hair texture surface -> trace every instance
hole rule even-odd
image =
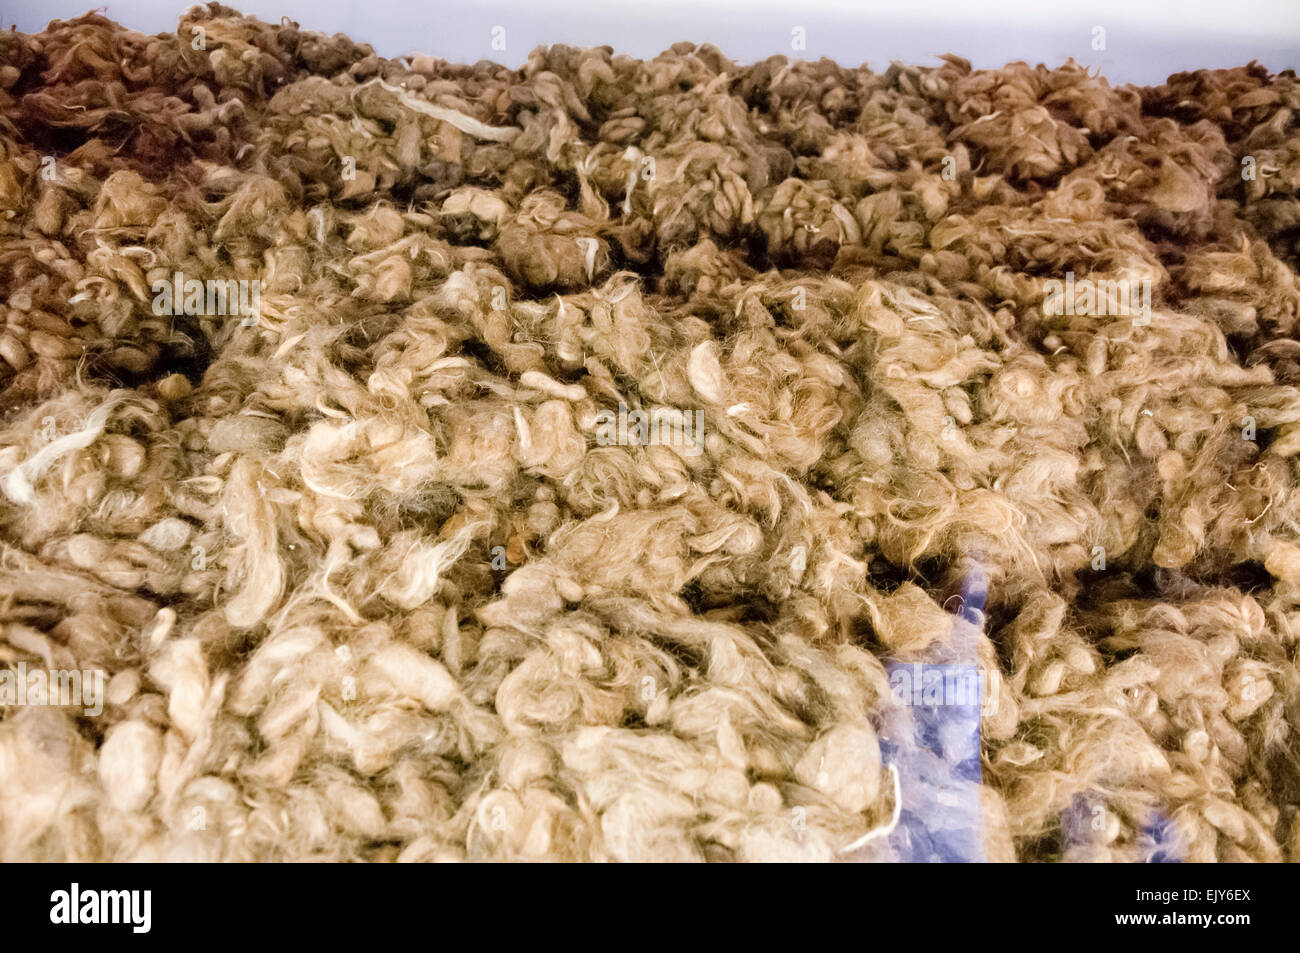
[[[175,33],[144,37],[95,14],[0,38],[0,663],[106,673],[102,714],[67,705],[0,703],[0,860],[911,860],[896,835],[911,824],[962,826],[987,860],[1300,860],[1300,484],[1299,83],[1256,66],[1178,74],[1159,87],[1116,86],[1076,65],[975,70],[959,57],[878,72],[776,57],[747,67],[688,42],[642,62],[601,49],[539,48],[521,69],[378,57],[365,44],[257,20],[215,3],[186,12]],[[975,665],[986,683],[967,810],[931,796],[892,677],[914,663]],[[251,319],[182,293],[160,315],[156,289],[192,279],[259,291]]]

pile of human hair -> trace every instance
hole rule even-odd
[[[143,36],[94,13],[0,42],[0,667],[104,673],[103,707],[0,701],[0,859],[54,861],[1300,860],[1300,340],[1300,83],[1259,65],[1176,74],[1160,87],[1116,85],[1076,64],[975,69],[960,56],[879,71],[779,57],[740,66],[712,46],[681,43],[647,61],[602,48],[539,47],[521,68],[378,56],[365,44],[250,18],[215,2],[184,13],[175,33]],[[926,721],[894,678],[931,667],[979,670],[978,749],[961,766],[962,719]],[[256,310],[213,309],[212,285],[256,287]],[[1112,307],[1127,287],[1148,289],[1143,307]]]

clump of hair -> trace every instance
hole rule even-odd
[[[775,58],[741,67],[712,47],[681,43],[650,61],[560,46],[535,51],[521,69],[381,57],[349,39],[260,22],[214,2],[184,14],[176,33],[145,37],[95,14],[0,38],[0,663],[105,673],[102,712],[0,701],[0,860],[916,860],[893,834],[901,825],[956,830],[971,841],[961,860],[1299,860],[1300,395],[1297,78],[1258,66],[1178,74],[1157,89],[1114,85],[1074,64],[977,70],[960,57],[884,71]],[[906,760],[923,732],[894,692],[893,674],[912,663],[965,664],[983,673],[986,698],[952,813],[920,780],[958,769],[952,747]],[[258,289],[252,315],[157,301],[158,289],[189,279]],[[1049,306],[1052,281],[1104,294],[1082,308]],[[1114,288],[1146,289],[1116,310]]]

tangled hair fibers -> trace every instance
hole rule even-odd
[[[103,673],[102,709],[0,693],[0,858],[7,860],[879,860],[951,857],[954,831],[973,840],[964,860],[1300,860],[1300,484],[1299,83],[1258,66],[1177,74],[1160,87],[1116,86],[1076,65],[975,70],[960,57],[882,72],[774,58],[746,67],[687,42],[645,62],[598,49],[538,48],[521,69],[378,57],[367,45],[257,20],[215,3],[188,11],[173,34],[142,36],[93,13],[0,41],[0,671]],[[979,671],[978,747],[958,772],[959,731],[907,733],[925,715],[894,676],[954,665]],[[962,781],[946,800],[931,789],[945,769]]]

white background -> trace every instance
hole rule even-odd
[[[1098,69],[1116,82],[1160,83],[1172,72],[1201,67],[1228,67],[1258,59],[1273,71],[1300,68],[1300,0],[1005,0],[971,3],[956,0],[786,0],[575,0],[567,3],[548,0],[231,0],[227,4],[273,22],[286,15],[307,29],[346,33],[389,57],[417,51],[466,63],[488,58],[516,67],[535,46],[546,43],[613,46],[617,52],[650,57],[679,40],[714,43],[732,58],[746,63],[777,53],[807,60],[827,56],[851,67],[865,62],[880,71],[892,60],[932,66],[936,54],[952,51],[967,57],[978,67],[996,67],[1017,59],[1056,66],[1069,57]],[[105,0],[106,15],[146,34],[175,31],[179,13],[190,4],[173,0]],[[89,8],[95,0],[0,0],[0,23],[34,33],[50,19],[72,17]],[[806,30],[807,51],[791,49],[791,30],[798,25]],[[491,49],[492,28],[505,26],[506,50]],[[1093,27],[1106,29],[1106,51],[1092,50]]]

